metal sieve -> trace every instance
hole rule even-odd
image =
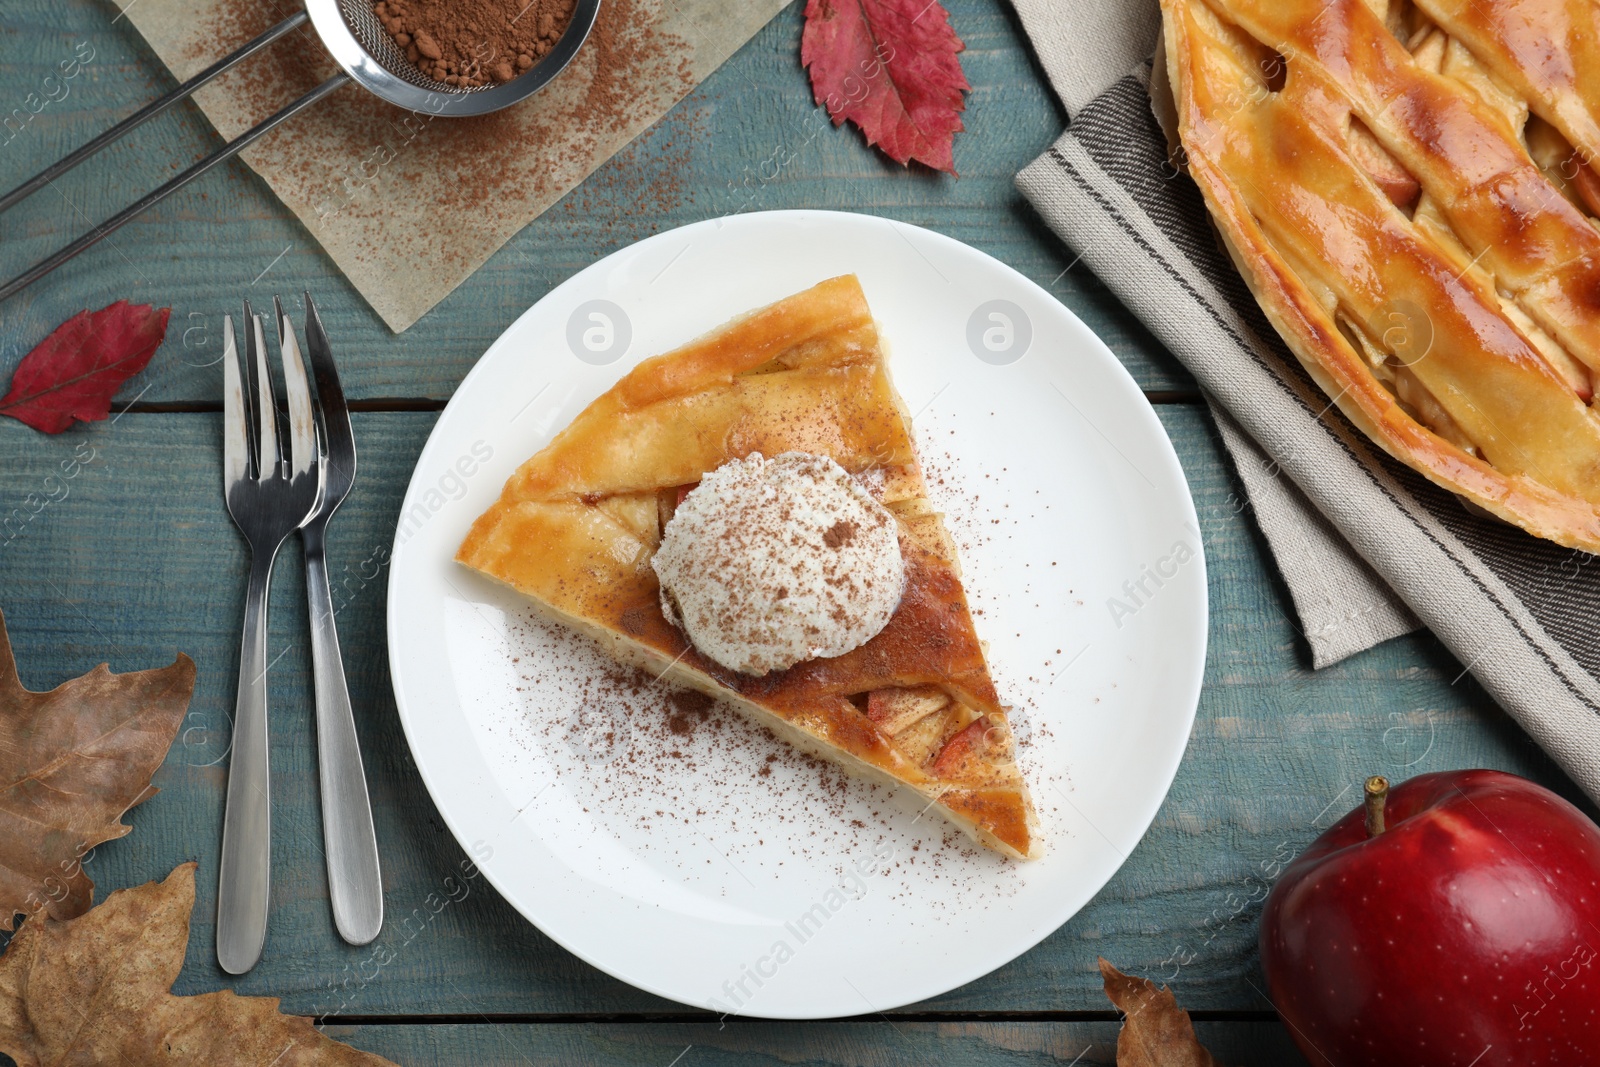
[[[426,76],[397,46],[378,20],[370,0],[306,0],[306,6],[4,195],[0,197],[0,211],[4,211],[117,140],[184,99],[243,60],[310,22],[341,71],[62,249],[0,287],[0,300],[6,299],[123,226],[133,218],[252,144],[284,121],[351,81],[391,104],[418,113],[447,117],[480,115],[507,107],[536,93],[564,69],[588,39],[602,0],[575,0],[571,21],[552,49],[529,69],[506,82],[476,87],[452,86]]]

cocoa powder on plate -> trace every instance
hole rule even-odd
[[[574,0],[375,0],[374,13],[400,49],[428,77],[452,86],[473,87],[510,80],[533,66],[551,50],[572,19]]]

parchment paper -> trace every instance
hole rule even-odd
[[[785,6],[788,0],[604,0],[594,31],[572,64],[542,92],[514,107],[479,118],[438,118],[393,107],[349,84],[240,154],[300,219],[389,326],[397,333],[406,329],[482,265],[501,245],[658,119]],[[237,0],[119,0],[125,14],[180,81],[296,10],[286,2],[242,3]],[[222,136],[232,139],[337,70],[309,25],[195,94],[200,107]]]

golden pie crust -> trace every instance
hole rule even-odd
[[[1591,552],[1600,551],[1600,427],[1591,408],[1600,354],[1600,71],[1600,5],[1584,0],[1163,0],[1163,40],[1153,92],[1170,95],[1184,164],[1198,185],[1226,246],[1266,315],[1320,387],[1368,438],[1439,485],[1536,535]]]
[[[968,609],[953,545],[927,499],[904,405],[892,386],[873,320],[857,279],[844,275],[760,310],[672,352],[646,360],[595,401],[509,479],[498,502],[476,521],[457,554],[458,561],[520,591],[558,621],[591,636],[618,659],[726,701],[792,744],[866,777],[914,789],[941,814],[981,843],[1012,858],[1034,858],[1041,850],[1035,808],[1014,757],[1014,742]],[[682,489],[733,458],[798,450],[829,456],[862,481],[898,520],[908,579],[903,600],[883,632],[852,652],[756,677],[734,673],[703,657],[664,616],[651,559]]]

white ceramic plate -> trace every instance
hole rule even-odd
[[[1019,956],[1069,919],[1107,882],[1146,831],[1169,787],[1187,742],[1200,688],[1207,633],[1206,577],[1198,524],[1184,476],[1162,425],[1114,354],[1052,296],[996,259],[935,233],[870,215],[787,210],[706,221],[656,236],[605,258],[558,287],[512,324],[462,383],[421,454],[402,511],[389,584],[390,661],[398,708],[417,765],[446,823],[504,897],[549,936],[589,963],[641,988],[696,1007],[778,1019],[832,1017],[887,1010],[949,991]],[[909,406],[932,493],[960,547],[966,584],[1044,824],[1045,858],[1019,865],[973,847],[907,798],[801,759],[730,712],[682,710],[660,686],[633,686],[582,640],[540,622],[520,597],[453,563],[459,540],[517,466],[640,359],[670,349],[744,312],[849,271],[858,274],[887,344],[896,384]]]

